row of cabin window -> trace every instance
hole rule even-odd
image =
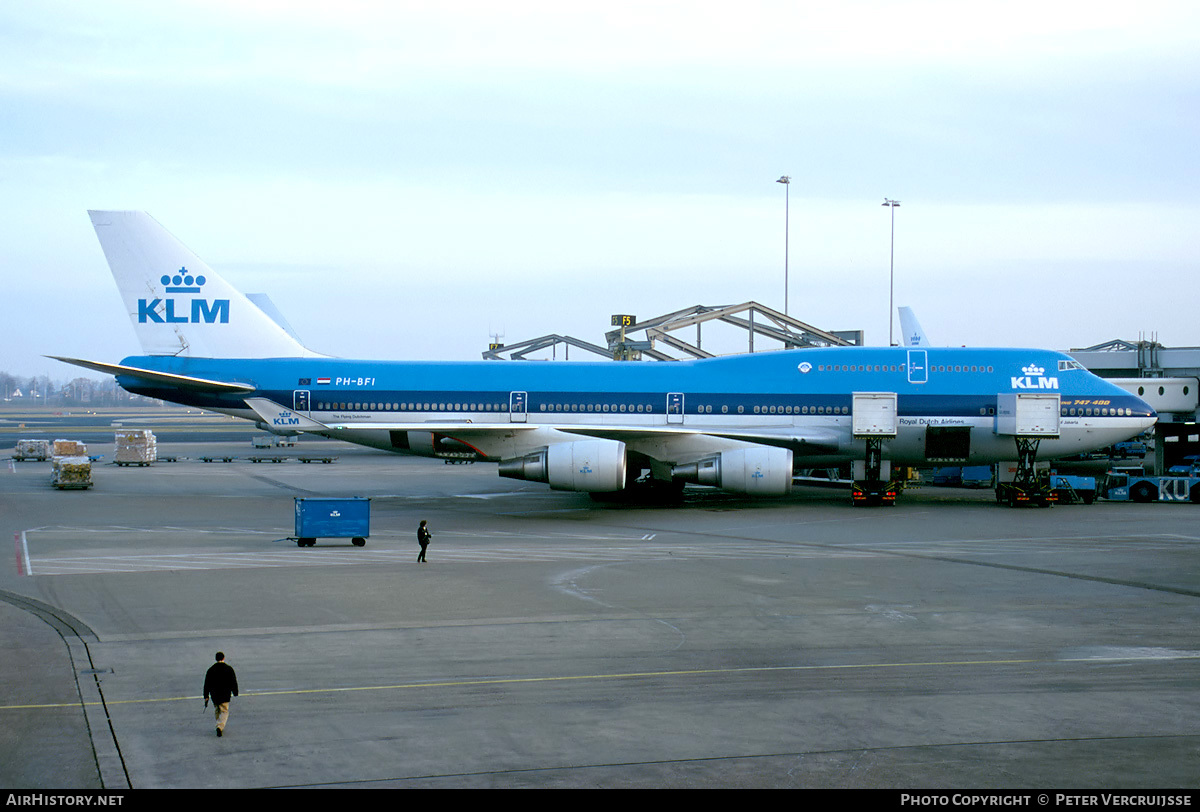
[[[851,372],[906,372],[906,364],[895,365],[877,364],[856,365],[835,364],[831,365],[818,365],[818,371]],[[952,372],[986,372],[990,373],[994,371],[993,366],[965,365],[933,365],[930,371],[943,373]]]
[[[959,365],[949,366],[951,365],[934,365],[930,367],[932,372],[940,372],[944,373],[955,372],[985,372],[990,373],[994,371],[993,366]]]
[[[420,411],[491,411],[508,412],[508,404],[502,403],[409,403],[383,402],[360,403],[334,402],[329,403],[320,402],[316,403],[317,410]]]
[[[317,402],[318,410],[447,411],[508,411],[508,404],[475,403],[331,403]],[[540,411],[571,412],[623,412],[652,413],[653,407],[643,404],[541,404]],[[849,406],[770,406],[753,406],[753,414],[849,414]],[[1124,408],[1080,407],[1065,407],[1061,409],[1061,416],[1132,416],[1132,409]],[[713,405],[699,405],[694,413],[711,415],[715,411]],[[720,414],[729,414],[729,406],[720,406]],[[745,406],[737,406],[736,414],[745,414]]]
[[[544,404],[539,407],[541,411],[564,412],[590,412],[597,411],[653,413],[652,406],[641,404],[616,404],[610,405]],[[849,407],[803,406],[783,406],[779,405],[757,406],[752,407],[753,414],[849,414]],[[715,408],[711,405],[697,405],[692,412],[696,414],[713,414]],[[720,414],[729,414],[730,408],[727,404],[720,407]],[[736,414],[744,414],[747,407],[740,405],[736,407]]]
[[[1061,416],[1132,416],[1133,412],[1132,409],[1125,408],[1077,407],[1067,407],[1063,406],[1061,410]]]
[[[317,410],[422,411],[508,411],[508,404],[456,403],[377,403],[317,402]],[[566,412],[588,412],[653,413],[653,407],[646,404],[539,404],[539,411]],[[849,414],[849,407],[821,406],[782,406],[778,405],[756,406],[752,407],[753,414]],[[701,414],[711,414],[715,411],[713,405],[701,405],[696,407],[694,413]],[[736,414],[745,414],[746,406],[737,406]],[[729,414],[730,406],[720,406],[720,413]]]

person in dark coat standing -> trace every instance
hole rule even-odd
[[[206,709],[210,696],[213,702],[216,722],[216,736],[221,737],[227,721],[231,697],[238,696],[238,687],[236,674],[233,668],[224,662],[224,652],[217,652],[215,656],[216,662],[210,667],[206,673],[204,684],[204,699]]]
[[[420,552],[418,556],[417,561],[422,563],[426,562],[426,549],[431,539],[431,534],[427,526],[427,520],[421,520],[417,533],[417,536],[420,547]]]

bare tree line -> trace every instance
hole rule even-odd
[[[23,376],[0,371],[0,392],[6,405],[89,406],[110,406],[157,402],[126,392],[117,385],[114,378],[96,379],[84,377],[69,379],[53,379],[47,375],[33,376]]]

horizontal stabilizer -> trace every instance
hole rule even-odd
[[[193,391],[221,393],[248,393],[257,390],[254,385],[236,382],[220,381],[145,369],[123,365],[55,356],[45,356],[73,365],[116,376],[131,377],[154,384],[163,384]]]
[[[330,427],[324,424],[304,416],[275,402],[265,398],[248,398],[245,403],[258,414],[266,425],[272,429],[281,430],[316,432],[329,431]]]

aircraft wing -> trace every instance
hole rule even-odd
[[[689,436],[712,437],[790,449],[798,455],[834,453],[838,451],[841,438],[834,432],[808,429],[800,433],[790,430],[774,433],[759,431],[700,429],[681,427],[615,427],[570,425],[554,427],[564,432],[625,442],[650,439]]]
[[[116,376],[131,377],[154,384],[163,384],[191,391],[222,393],[246,393],[255,391],[256,387],[249,384],[227,381],[220,381],[145,369],[117,364],[55,356],[45,356],[73,365]]]
[[[838,452],[841,437],[835,432],[809,429],[802,432],[786,429],[778,433],[755,431],[700,429],[681,427],[582,426],[577,424],[555,425],[520,423],[477,423],[457,421],[324,423],[305,416],[266,398],[249,398],[245,401],[267,424],[283,429],[314,432],[363,431],[418,431],[439,433],[454,438],[466,439],[475,436],[503,434],[541,429],[554,429],[566,433],[624,442],[685,437],[713,437],[789,449],[800,455],[824,454]]]
[[[252,409],[269,425],[283,429],[312,432],[363,431],[424,431],[450,435],[461,434],[527,431],[546,427],[535,424],[501,423],[473,423],[460,421],[406,422],[321,422],[300,414],[267,398],[247,398],[245,402]]]

